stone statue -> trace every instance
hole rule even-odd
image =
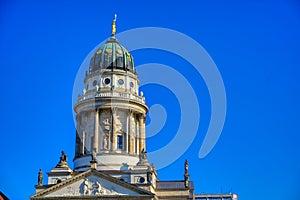
[[[119,116],[115,114],[114,117],[114,123],[113,121],[114,127],[114,132],[122,132],[122,125],[123,127],[121,120],[120,121],[120,116]]]
[[[189,179],[188,166],[189,168],[188,160],[186,160],[184,166],[185,171],[184,176],[185,187],[188,188],[189,186]]]
[[[188,160],[186,160],[185,163],[185,173],[188,173]]]
[[[68,168],[69,167],[67,163],[68,158],[64,151],[62,151],[61,154],[60,160],[56,167],[67,167]]]
[[[94,184],[95,186],[94,185],[95,190],[94,188],[95,191],[95,194],[98,195],[103,193],[100,183],[98,181]]]
[[[139,166],[150,166],[150,165],[147,158],[147,153],[144,148],[143,150],[142,148],[142,150],[139,155],[139,162],[136,164]]]
[[[103,149],[107,150],[108,148],[108,136],[105,134],[103,142]]]
[[[39,186],[43,185],[43,173],[41,168],[38,173],[38,184]]]
[[[139,156],[140,160],[147,160],[147,152],[143,149],[145,148],[143,148]]]
[[[60,162],[67,162],[68,157],[67,156],[64,152],[64,151],[61,152],[62,154],[60,158]]]
[[[84,195],[90,195],[90,192],[88,179],[85,179],[84,183],[83,190]]]
[[[110,123],[108,118],[103,121],[104,129],[107,131],[111,130],[110,129],[111,124]]]

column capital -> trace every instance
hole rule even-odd
[[[132,109],[128,109],[127,111],[128,115],[132,116],[134,112],[133,111]]]
[[[146,119],[146,115],[143,113],[141,113],[137,115],[139,120],[140,121],[144,123],[145,123]]]
[[[146,114],[142,113],[141,113],[137,115],[139,116],[137,117],[142,118],[146,118]]]
[[[111,111],[113,115],[114,114],[117,112],[117,108],[115,107],[111,107]]]
[[[95,112],[99,112],[99,113],[103,110],[98,107],[95,107]]]

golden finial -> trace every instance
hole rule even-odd
[[[116,23],[117,13],[116,15],[115,13],[114,18],[112,22],[112,29],[111,36],[115,36],[116,30]]]

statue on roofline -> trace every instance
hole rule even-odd
[[[41,168],[38,173],[38,185],[40,186],[44,184],[42,183],[43,181],[43,173]]]
[[[66,155],[64,151],[62,151],[61,154],[59,163],[55,166],[58,167],[64,167],[69,168],[68,164],[67,163],[68,158],[67,153]]]

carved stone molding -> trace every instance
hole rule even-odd
[[[111,195],[118,194],[111,188],[110,190],[103,187],[101,185],[98,181],[90,181],[86,178],[82,184],[81,187],[83,191],[82,192],[83,195],[91,196],[106,195]]]

